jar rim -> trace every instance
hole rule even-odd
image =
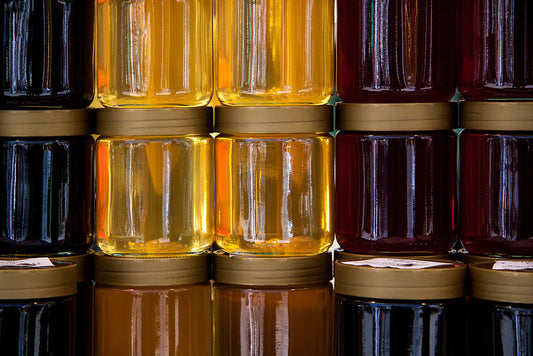
[[[96,134],[107,136],[166,136],[202,134],[208,134],[213,131],[213,111],[212,107],[179,107],[177,108],[146,108],[142,109],[124,108],[112,108],[98,109],[96,112]]]
[[[359,266],[348,264],[355,260],[335,260],[335,289],[337,293],[357,297],[385,299],[406,300],[442,300],[463,297],[466,271],[466,265],[461,262],[449,260],[427,259],[417,261],[446,263],[446,265],[428,268],[404,269],[381,267]],[[403,258],[390,258],[394,260],[406,260]],[[359,260],[368,260],[368,257]]]
[[[39,110],[0,110],[0,137],[56,137],[79,136],[86,136],[92,134],[92,125],[94,117],[94,110],[88,109],[69,109],[47,110]]]
[[[296,286],[313,284],[323,282],[327,282],[331,280],[331,272],[332,266],[331,253],[326,252],[318,255],[289,257],[259,256],[253,256],[229,254],[222,251],[215,251],[213,255],[214,281],[220,283],[231,285],[250,286]]]
[[[247,133],[251,134],[260,133],[316,133],[329,132],[333,130],[333,106],[329,105],[312,106],[310,105],[303,105],[299,106],[219,106],[215,107],[215,131],[225,134],[236,133]]]
[[[129,257],[122,257],[105,255],[100,252],[95,254],[95,274],[94,278],[96,283],[108,285],[145,287],[152,286],[167,286],[197,284],[201,283],[208,282],[210,278],[209,272],[210,254],[206,252],[197,254],[186,255],[178,257],[137,258]]]
[[[350,131],[435,131],[450,130],[454,128],[457,108],[457,104],[453,102],[440,102],[436,103],[337,103],[336,129]]]

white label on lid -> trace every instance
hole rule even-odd
[[[385,268],[408,269],[422,269],[440,266],[444,266],[453,265],[453,263],[439,262],[419,260],[406,259],[386,258],[372,258],[374,259],[355,261],[343,261],[342,263],[347,265],[360,266],[367,266],[379,268]]]
[[[0,260],[0,267],[54,267],[54,266],[50,259],[46,257],[41,257],[39,258],[33,258],[18,260]]]
[[[491,269],[496,270],[509,270],[513,271],[520,270],[524,270],[533,269],[533,261],[496,261]]]

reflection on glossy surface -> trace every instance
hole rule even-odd
[[[219,284],[214,287],[214,322],[215,338],[214,355],[223,356],[259,355],[278,356],[331,356],[333,352],[333,302],[331,285],[327,283],[308,287],[291,289],[271,288],[252,288],[248,289]]]
[[[466,355],[466,314],[467,310],[464,298],[441,301],[430,301],[426,302],[412,301],[386,301],[363,299],[358,299],[336,294],[336,356],[355,355],[359,356],[400,355],[462,356]]]
[[[97,55],[98,87],[99,99],[104,106],[150,106],[154,107],[173,106],[198,106],[208,104],[212,94],[212,0],[98,0],[98,22]]]
[[[213,203],[214,178],[213,167],[213,139],[209,136],[182,137],[120,138],[100,137],[97,142],[96,162],[96,235],[98,246],[107,254],[140,254],[144,255],[175,254],[198,252],[205,250],[212,244],[214,230]]]
[[[206,284],[163,288],[139,288],[122,288],[109,286],[97,285],[95,289],[95,356],[141,356],[174,355],[211,356],[212,330],[211,293],[210,286]]]
[[[27,254],[31,253],[48,254],[63,252],[72,252],[85,253],[92,242],[92,171],[93,138],[89,137],[72,137],[68,138],[34,138],[22,140],[0,139],[0,188],[4,193],[0,194],[0,254]]]
[[[499,302],[492,302],[471,298],[469,306],[469,338],[471,341],[469,344],[469,355],[474,356],[529,356],[533,354],[533,305],[519,304],[506,304]]]
[[[456,142],[454,133],[441,131],[412,134],[385,132],[370,134],[366,133],[342,132],[337,135],[337,240],[344,250],[357,253],[385,253],[426,254],[447,252],[455,241],[454,228],[454,217]]]
[[[46,356],[50,355],[65,356],[74,355],[75,306],[75,297],[65,297],[52,299],[35,301],[0,301],[0,341],[2,355],[23,355]]]
[[[1,66],[2,93],[0,97],[0,106],[5,107],[30,106],[51,106],[67,108],[85,107],[89,105],[94,95],[93,56],[94,4],[93,0],[71,0],[67,1],[51,0],[32,1],[28,0],[4,0],[0,6],[0,19],[2,23],[0,30],[3,46]]]
[[[455,23],[455,0],[338,0],[338,11],[337,90],[341,99],[347,102],[412,102],[445,101],[451,98],[455,90],[455,49],[454,45]]]
[[[459,90],[467,100],[482,100],[500,98],[533,98],[533,0],[470,0],[461,2],[462,8],[462,67],[459,80]]]
[[[329,134],[305,135],[295,134],[290,137],[281,135],[243,136],[220,135],[216,139],[216,236],[217,244],[226,251],[231,253],[302,254],[313,254],[325,252],[333,241],[333,139]]]
[[[217,52],[218,98],[223,104],[234,105],[259,104],[267,105],[308,104],[325,104],[333,93],[334,81],[334,55],[333,0],[217,0]]]
[[[533,136],[529,133],[479,133],[471,131],[466,131],[461,134],[461,228],[460,234],[462,242],[470,253],[510,256],[533,256],[533,187],[531,183],[533,179]]]

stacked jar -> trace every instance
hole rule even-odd
[[[217,96],[222,105],[215,108],[215,130],[219,133],[215,140],[216,170],[216,245],[222,249],[214,254],[214,355],[262,354],[277,355],[333,355],[331,256],[327,252],[334,239],[333,201],[334,195],[333,154],[333,109],[328,103],[334,91],[334,0],[305,0],[280,2],[276,0],[216,1],[216,52]],[[302,334],[302,327],[310,332]]]
[[[337,354],[393,351],[440,354],[445,351],[464,355],[464,340],[441,339],[438,345],[447,345],[442,349],[424,350],[425,338],[408,341],[377,315],[384,314],[408,334],[445,335],[450,330],[459,330],[466,317],[462,289],[455,288],[464,283],[464,268],[447,268],[450,275],[457,279],[452,283],[450,295],[428,292],[428,300],[424,300],[425,291],[435,288],[444,291],[449,287],[444,280],[427,282],[440,273],[432,269],[417,271],[418,260],[446,260],[455,243],[456,164],[455,103],[449,101],[456,92],[454,51],[455,45],[455,1],[438,0],[429,2],[410,0],[399,2],[380,0],[338,0],[337,91],[342,103],[337,104],[336,127],[338,131],[336,138],[336,234],[340,249],[335,251],[337,307]],[[449,323],[440,323],[436,328],[414,321],[420,328],[406,322],[417,317],[396,318],[395,314],[426,313],[420,305],[430,305],[446,314],[448,305],[452,305]],[[396,294],[387,292],[389,286],[399,287],[396,283],[404,284],[405,290]],[[385,334],[361,336],[369,330],[383,330]],[[368,267],[351,268],[356,259]],[[401,266],[411,266],[415,269],[396,273]]]
[[[532,167],[528,153],[533,117],[533,60],[528,54],[533,48],[533,33],[522,30],[533,25],[532,10],[527,1],[493,2],[486,0],[466,1],[461,17],[462,29],[459,84],[459,90],[467,101],[461,103],[461,127],[466,129],[461,135],[461,199],[461,213],[460,236],[467,251],[477,259],[484,257],[528,258],[533,256],[533,245],[530,239],[529,216],[529,191],[528,187],[529,171]]]
[[[212,56],[212,23],[213,9],[211,0],[125,2],[121,0],[104,0],[97,3],[97,88],[99,101],[106,108],[98,110],[96,119],[95,188],[96,203],[95,230],[97,247],[102,251],[95,256],[95,355],[143,355],[170,354],[211,355],[211,293],[209,279],[210,250],[214,233],[214,141],[210,134],[213,130],[213,109],[206,107],[213,94]]]
[[[92,113],[85,109],[94,98],[94,22],[95,2],[87,0],[71,1],[67,2],[46,0],[38,2],[16,0],[2,3],[2,91],[0,99],[0,259],[9,261],[0,263],[18,267],[2,268],[2,330],[13,330],[2,334],[0,349],[10,354],[34,354],[92,355],[92,285],[90,269],[93,222],[93,162]],[[33,257],[22,262],[14,261],[24,257]]]

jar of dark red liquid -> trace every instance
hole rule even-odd
[[[461,214],[460,237],[465,247],[471,254],[492,256],[517,257],[533,256],[533,187],[531,183],[533,179],[533,102],[461,102],[461,126],[467,129],[460,134],[461,157],[460,170],[460,208]]]
[[[432,261],[377,258],[377,259],[353,261],[339,260],[335,262],[335,311],[336,355],[402,355],[463,356],[466,352],[466,331],[467,307],[464,295],[464,280],[467,266],[459,262],[431,260]]]
[[[48,258],[42,258],[40,262],[30,261],[0,261],[0,348],[2,355],[29,355],[42,356],[47,355],[70,356],[75,355],[76,302],[76,277],[75,264],[68,262],[57,262],[51,263]]]
[[[65,254],[86,253],[92,242],[93,163],[92,158],[94,140],[91,136],[91,113],[86,110],[34,110],[32,111],[0,111],[0,211],[0,255]]]
[[[31,1],[27,0],[2,1],[0,19],[1,23],[2,57],[0,64],[0,81],[2,88],[0,96],[0,108],[30,107],[83,108],[90,104],[94,95],[94,72],[93,68],[94,54],[93,45],[95,0],[71,0],[67,1],[49,0]]]
[[[533,260],[525,261],[509,261],[505,261],[476,263],[469,266],[471,282],[471,297],[469,301],[469,355],[488,356],[530,356],[533,351]]]
[[[507,1],[499,0],[470,0],[461,2],[461,17],[462,28],[460,40],[462,50],[460,60],[461,66],[458,85],[461,93],[467,100],[475,100],[533,98],[533,5],[531,0],[511,0]]]
[[[390,1],[386,0],[337,0],[338,21],[337,36],[337,91],[341,99],[346,102],[418,102],[447,101],[453,96],[456,87],[455,72],[455,1],[445,0],[422,1],[417,0]]]
[[[455,241],[454,222],[456,147],[456,138],[452,130],[454,121],[455,103],[418,103],[414,104],[341,104],[337,106],[337,128],[341,130],[336,139],[337,218],[336,233],[338,244],[347,252],[369,254],[417,255],[443,254],[449,251]]]

